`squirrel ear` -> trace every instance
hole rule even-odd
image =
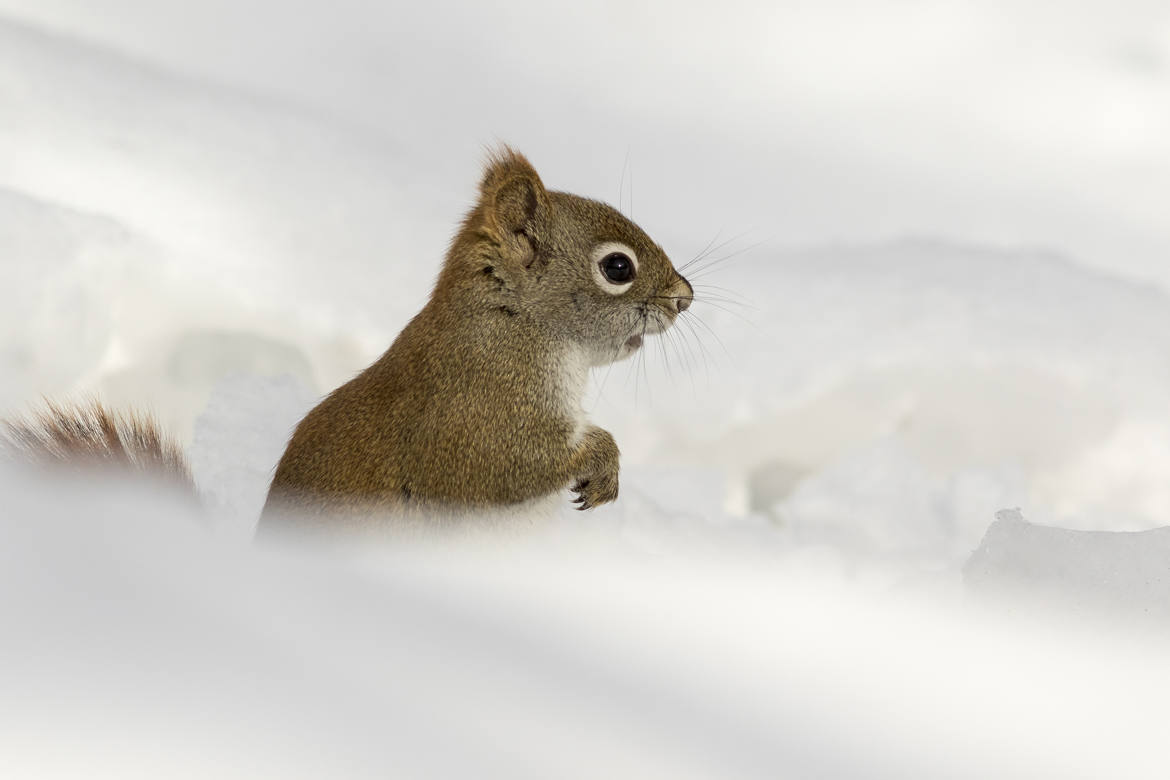
[[[548,209],[548,196],[536,171],[525,157],[504,145],[489,156],[481,186],[481,199],[489,223],[499,231],[501,237],[522,232],[527,232],[541,222]]]

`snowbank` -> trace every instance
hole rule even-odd
[[[209,537],[201,519],[139,485],[43,485],[25,476],[2,485],[7,509],[0,552],[1,685],[5,691],[0,768],[6,776],[169,777],[317,777],[342,773],[349,777],[776,777],[1163,777],[1169,768],[1161,736],[1167,688],[1165,638],[1096,632],[1054,620],[1005,621],[966,608],[960,599],[872,589],[809,560],[784,564],[745,545],[717,552],[695,545],[650,551],[614,536],[588,533],[588,522],[485,546],[454,543],[359,550],[242,547]],[[658,539],[680,541],[661,526]]]

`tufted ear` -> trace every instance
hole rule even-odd
[[[549,197],[536,171],[524,156],[506,146],[490,153],[481,185],[481,202],[488,225],[501,241],[522,233],[531,240],[539,236],[547,219],[549,208]]]

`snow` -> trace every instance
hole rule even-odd
[[[1163,626],[1170,615],[1170,526],[1135,532],[1081,531],[1033,525],[1024,520],[1018,508],[999,511],[981,543],[964,566],[964,578],[972,593],[1050,604],[1080,612],[1089,611],[1153,618],[1155,625]]]
[[[116,406],[152,409],[185,444],[207,511],[199,513],[144,484],[66,482],[0,467],[0,776],[561,777],[1166,777],[1163,733],[1170,594],[1170,324],[1166,80],[1170,17],[1141,3],[1111,3],[1074,17],[1037,7],[800,9],[746,1],[717,12],[689,6],[551,10],[528,3],[435,10],[369,4],[173,3],[0,0],[0,413],[23,411],[38,398],[98,394]],[[488,537],[358,547],[251,544],[267,481],[293,425],[317,399],[375,358],[425,299],[451,231],[474,194],[482,143],[514,142],[554,187],[619,202],[682,264],[708,244],[731,240],[689,274],[700,285],[693,326],[649,342],[638,359],[595,373],[585,401],[592,420],[613,432],[624,453],[620,502]]]
[[[195,422],[195,432],[188,454],[188,460],[203,502],[217,519],[216,530],[241,540],[251,537],[265,500],[272,473],[297,423],[319,401],[290,373],[268,378],[228,372],[214,389],[207,406]]]
[[[834,575],[812,560],[785,561],[747,544],[737,551],[722,537],[720,555],[704,544],[652,552],[582,527],[496,543],[292,550],[228,545],[203,533],[198,521],[139,486],[105,484],[36,493],[16,490],[18,522],[6,522],[0,554],[1,614],[6,633],[0,675],[7,697],[0,723],[6,746],[0,765],[10,776],[227,776],[476,777],[633,775],[649,777],[988,777],[1157,777],[1164,774],[1165,637],[1037,620],[1013,622],[969,609],[952,595],[881,589]]]

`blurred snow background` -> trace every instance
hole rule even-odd
[[[5,482],[4,685],[24,697],[4,723],[5,756],[28,774],[155,774],[183,754],[194,776],[237,756],[236,775],[557,775],[1080,776],[1166,776],[1151,728],[1167,691],[1165,636],[1136,628],[984,616],[966,596],[1027,587],[1111,612],[1164,616],[1170,510],[1170,13],[1164,3],[985,3],[463,4],[207,2],[0,0],[0,413],[24,410],[34,399],[97,393],[115,405],[151,408],[184,440],[211,513],[195,521],[151,496],[83,487],[51,504],[38,483]],[[483,146],[502,139],[527,153],[550,186],[611,201],[633,215],[680,263],[723,241],[694,311],[704,324],[649,345],[642,360],[599,372],[586,406],[623,446],[623,498],[615,507],[565,517],[500,558],[460,549],[285,557],[247,547],[268,477],[291,426],[316,399],[376,358],[425,299],[453,227],[473,198]],[[994,514],[1011,506],[1047,528],[1022,525]]]

